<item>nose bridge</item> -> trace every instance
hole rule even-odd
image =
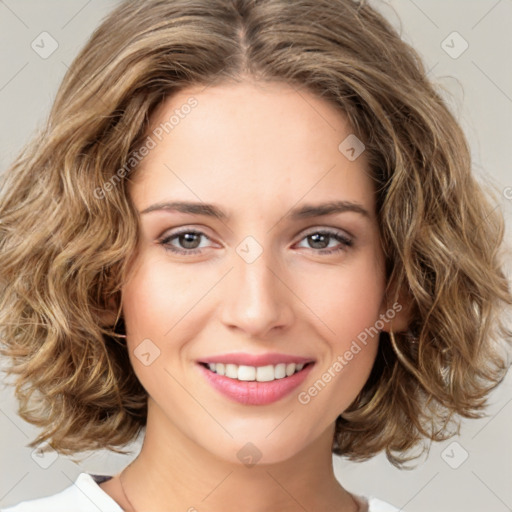
[[[291,304],[287,297],[286,288],[281,280],[278,269],[281,268],[269,249],[264,250],[253,260],[255,248],[254,246],[244,253],[248,246],[241,243],[234,257],[234,268],[229,277],[229,290],[223,300],[223,321],[229,327],[238,327],[253,336],[261,336],[274,327],[278,326],[282,327],[291,319]],[[252,257],[248,256],[251,250],[253,251]]]

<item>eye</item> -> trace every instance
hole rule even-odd
[[[174,233],[164,238],[159,242],[166,250],[176,254],[189,255],[200,254],[205,246],[201,246],[201,238],[208,239],[210,238],[202,232],[194,229],[187,228]],[[353,245],[353,240],[342,233],[337,231],[327,230],[316,230],[308,233],[302,240],[307,240],[310,246],[309,248],[325,255],[341,252],[346,250]],[[328,248],[332,241],[338,242],[339,247]],[[182,246],[178,248],[173,242]]]
[[[353,246],[353,240],[342,233],[337,231],[327,230],[316,230],[308,233],[302,240],[308,240],[308,243],[312,245],[314,250],[318,249],[318,253],[327,255],[344,251]],[[332,240],[337,241],[340,246],[328,249],[329,244]]]
[[[166,237],[159,242],[164,248],[164,249],[173,253],[186,255],[193,254],[198,254],[202,252],[199,248],[201,237],[209,239],[203,232],[188,228],[172,234]],[[175,240],[182,245],[182,249],[170,244]]]

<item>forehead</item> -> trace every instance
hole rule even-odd
[[[362,203],[371,212],[374,206],[372,181],[368,174],[364,152],[353,161],[348,158],[339,145],[349,137],[355,137],[344,114],[332,104],[313,94],[282,83],[244,83],[209,86],[197,86],[186,88],[167,98],[153,113],[147,134],[155,145],[141,163],[130,185],[130,192],[139,209],[147,208],[151,203],[174,199],[220,203],[232,203],[234,209],[252,204],[259,207],[284,206],[301,202],[313,203],[319,200],[350,200]]]

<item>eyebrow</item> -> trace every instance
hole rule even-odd
[[[370,213],[361,204],[348,201],[331,201],[326,203],[316,204],[308,204],[292,209],[283,217],[289,220],[298,220],[329,215],[338,213],[351,212],[357,213],[369,219],[371,218]],[[168,210],[169,211],[213,217],[223,221],[229,220],[230,216],[219,207],[217,205],[200,202],[173,201],[171,202],[162,202],[154,204],[143,210],[139,213],[144,214],[156,211]]]

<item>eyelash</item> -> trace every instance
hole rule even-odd
[[[301,241],[313,235],[318,234],[333,238],[342,244],[342,248],[332,249],[323,249],[317,250],[310,248],[312,250],[324,255],[329,255],[345,251],[353,245],[353,240],[336,231],[326,230],[315,230],[317,231],[312,231],[304,235]],[[209,239],[203,232],[188,228],[174,233],[166,237],[158,243],[163,246],[165,250],[175,254],[186,255],[192,255],[201,253],[201,249],[187,249],[189,250],[178,249],[169,245],[170,241],[184,234],[190,234],[199,235]]]

